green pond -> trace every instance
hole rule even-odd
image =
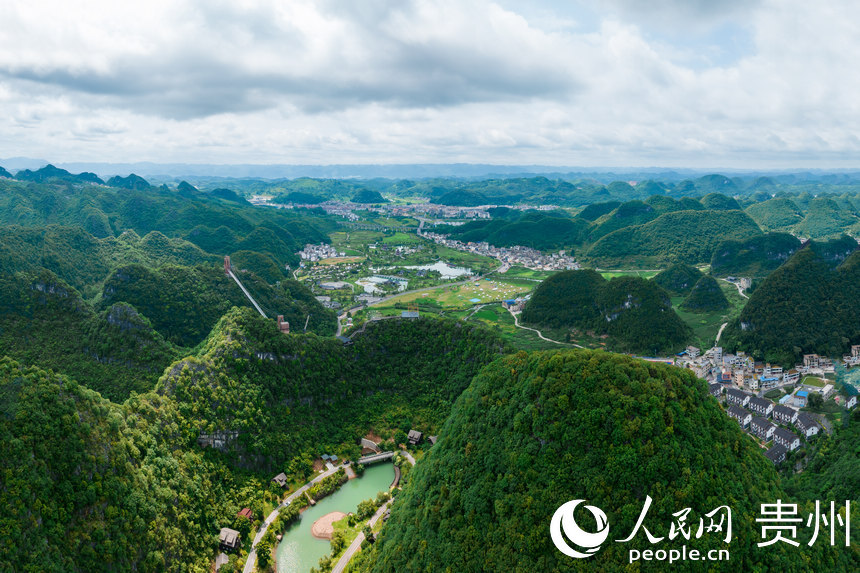
[[[277,567],[278,573],[307,573],[313,567],[317,566],[319,559],[330,552],[330,541],[314,538],[311,533],[311,527],[316,520],[329,513],[336,511],[345,513],[354,512],[361,501],[376,497],[379,492],[387,491],[394,477],[393,464],[384,462],[369,466],[361,477],[350,480],[335,493],[317,502],[316,506],[310,507],[301,514],[300,519],[287,530],[276,551]]]

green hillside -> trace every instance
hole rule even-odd
[[[806,215],[803,220],[794,227],[795,232],[801,236],[814,239],[827,238],[838,236],[842,234],[849,228],[858,223],[858,217],[854,212],[845,210],[839,206],[837,202],[830,198],[816,197],[810,201]]]
[[[217,263],[219,259],[204,252],[191,243],[177,239],[169,239],[155,230],[141,239],[133,230],[116,237],[97,238],[79,227],[61,227],[57,226],[35,227],[6,226],[0,228],[0,263],[0,271],[7,273],[22,271],[35,271],[46,267],[87,296],[92,295],[111,270],[121,265],[142,264],[155,267],[165,263],[184,264]]]
[[[353,196],[351,200],[353,203],[370,204],[379,204],[388,203],[388,201],[377,191],[366,189],[362,189]]]
[[[641,268],[646,268],[679,262],[688,264],[705,263],[709,262],[718,244],[728,239],[744,239],[762,234],[753,220],[742,211],[721,211],[703,210],[699,211],[677,211],[664,214],[652,221],[618,230],[603,237],[592,245],[586,253],[586,259],[603,268],[617,268],[631,265]]]
[[[688,265],[682,264],[675,264],[657,274],[652,280],[661,287],[673,294],[682,295],[687,295],[702,277],[702,273],[697,269]]]
[[[641,561],[628,567],[628,550],[654,549],[642,533],[626,544],[617,542],[631,532],[648,495],[654,500],[644,525],[655,535],[665,536],[675,511],[691,507],[690,523],[697,523],[700,515],[726,503],[733,509],[731,561],[709,563],[711,571],[772,570],[799,572],[808,570],[794,548],[783,543],[764,549],[755,547],[761,530],[752,519],[761,504],[788,497],[778,484],[777,474],[758,446],[731,420],[689,371],[593,351],[519,353],[486,367],[458,400],[437,444],[414,470],[409,487],[397,499],[391,515],[371,553],[362,557],[361,571],[459,571],[664,571],[667,563]],[[588,560],[569,559],[554,547],[547,528],[557,507],[572,499],[583,499],[605,511],[610,529],[609,540]],[[842,549],[816,545],[808,557],[832,569],[837,558],[849,557]],[[721,534],[709,534],[683,542],[691,548],[725,548]],[[678,562],[672,570],[701,571],[700,562]]]
[[[36,571],[51,573],[106,571],[207,571],[213,558],[219,527],[233,525],[235,512],[251,499],[243,486],[249,478],[237,478],[227,467],[217,466],[202,452],[183,449],[186,441],[175,432],[178,417],[172,405],[155,396],[134,398],[122,406],[115,405],[72,380],[0,357],[0,503],[5,510],[0,515],[0,529],[5,533],[0,558],[5,570]],[[254,480],[250,491],[261,491],[262,483]]]
[[[709,193],[701,198],[700,201],[705,209],[714,210],[721,210],[725,211],[732,210],[739,210],[742,208],[734,198],[726,196],[721,193]]]
[[[105,281],[101,300],[103,305],[124,302],[132,305],[152,322],[154,328],[168,340],[182,346],[194,346],[206,337],[221,317],[234,306],[252,308],[251,304],[236,283],[225,275],[222,268],[203,266],[188,266],[166,265],[155,270],[138,264],[118,268]],[[336,330],[335,311],[322,307],[307,287],[293,280],[285,279],[274,287],[254,274],[239,272],[240,280],[271,319],[280,314],[295,328],[302,328],[309,314],[308,331],[330,335]]]
[[[595,241],[608,234],[614,231],[636,225],[648,222],[658,217],[660,213],[656,208],[642,201],[636,200],[626,202],[620,205],[614,210],[596,220],[593,227],[589,233],[589,241]]]
[[[296,253],[307,243],[328,242],[327,234],[337,223],[322,213],[301,210],[261,209],[244,202],[238,203],[203,193],[176,192],[163,187],[145,187],[133,183],[130,188],[117,188],[84,184],[72,186],[49,183],[34,183],[0,179],[0,224],[39,227],[55,225],[63,227],[78,227],[97,238],[106,239],[119,238],[124,232],[132,231],[142,238],[155,230],[171,240],[186,238],[214,256],[222,256],[243,250],[254,250],[269,255],[280,264],[298,265]],[[218,228],[229,228],[229,233],[220,239],[220,251],[207,251],[208,244],[197,242],[197,237],[208,238]],[[74,240],[64,239],[62,248],[77,248]],[[80,286],[57,270],[58,274],[75,285]],[[172,261],[187,264],[192,261]],[[125,264],[137,261],[126,260]]]
[[[354,344],[344,346],[339,340],[308,335],[280,335],[273,320],[264,320],[249,309],[233,309],[222,318],[196,354],[174,364],[159,384],[156,392],[175,401],[183,419],[180,431],[196,437],[200,432],[237,431],[241,435],[229,448],[234,463],[268,469],[286,466],[294,459],[311,452],[321,453],[326,447],[350,457],[358,453],[355,439],[371,428],[399,427],[406,430],[412,427],[436,431],[448,415],[450,407],[480,368],[508,349],[494,333],[461,322],[440,319],[392,320],[369,323],[363,333],[354,337]]]
[[[769,233],[745,239],[725,241],[716,248],[711,259],[711,272],[716,276],[764,277],[788,260],[801,246],[800,240],[793,236],[785,233]]]
[[[729,303],[718,283],[712,276],[702,276],[694,286],[689,294],[685,299],[681,306],[685,310],[696,313],[710,312],[728,309]]]
[[[578,213],[578,217],[588,221],[593,221],[602,216],[611,212],[621,205],[621,202],[617,201],[608,201],[610,202],[594,203],[587,206]]]
[[[783,197],[778,197],[758,203],[753,204],[746,209],[747,214],[751,216],[761,228],[767,231],[786,231],[802,221],[804,216],[802,211],[791,199]]]
[[[690,330],[672,309],[668,293],[651,281],[637,277],[617,277],[607,281],[592,269],[556,273],[540,284],[523,310],[522,318],[527,323],[538,326],[610,335],[610,346],[621,351],[659,354],[674,351],[690,337]]]
[[[42,271],[0,276],[0,355],[7,355],[27,364],[35,364],[65,373],[85,382],[88,387],[113,400],[124,400],[133,391],[142,393],[152,389],[166,367],[179,356],[180,350],[167,342],[152,327],[148,319],[131,307],[121,303],[107,306],[98,313],[68,284],[49,271]]]
[[[438,227],[439,232],[449,234],[451,238],[466,242],[485,242],[501,247],[520,245],[541,250],[549,250],[572,246],[581,243],[588,228],[588,222],[580,218],[573,218],[563,212],[519,211],[511,211],[500,217],[489,220],[472,221],[460,226]]]
[[[724,345],[746,351],[753,356],[784,365],[793,365],[804,353],[817,353],[828,356],[841,356],[850,345],[860,343],[860,330],[856,318],[860,313],[860,253],[855,252],[843,260],[847,242],[853,242],[852,250],[857,248],[856,242],[849,238],[845,240],[819,244],[814,243],[799,251],[786,263],[768,276],[753,293],[738,319],[726,328]]]

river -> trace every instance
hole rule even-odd
[[[330,550],[330,541],[314,538],[311,533],[311,527],[316,520],[329,513],[339,511],[345,513],[354,512],[358,504],[365,499],[374,498],[381,491],[387,491],[394,477],[393,465],[389,463],[379,463],[368,467],[361,477],[350,480],[335,493],[317,502],[316,506],[310,507],[300,515],[300,519],[287,530],[276,551],[277,567],[278,573],[306,573],[318,564],[320,558],[328,554]]]

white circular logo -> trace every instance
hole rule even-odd
[[[586,500],[577,499],[565,503],[556,510],[551,520],[550,529],[552,541],[561,552],[568,556],[576,558],[586,558],[595,554],[608,536],[608,521],[604,512],[595,506],[585,505],[585,509],[589,510],[596,520],[598,531],[594,533],[583,531],[576,523],[574,516],[574,511],[577,506]],[[577,546],[584,549],[584,552],[577,551],[567,543],[565,536]]]

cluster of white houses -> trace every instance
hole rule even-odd
[[[736,388],[728,388],[725,395],[728,415],[739,423],[741,427],[764,442],[772,441],[772,447],[765,453],[773,463],[778,464],[785,460],[786,454],[799,448],[801,444],[801,435],[805,438],[809,438],[821,432],[821,427],[811,415],[781,404],[777,404],[767,399],[755,396]],[[724,387],[718,383],[711,383],[709,392],[718,399],[722,398]]]
[[[424,238],[446,247],[457,250],[494,258],[503,264],[511,266],[521,266],[529,269],[540,270],[573,270],[581,268],[578,262],[571,256],[562,251],[547,254],[535,249],[523,246],[497,247],[485,242],[469,242],[465,243],[450,238],[446,235],[430,232],[418,233]]]
[[[785,370],[781,366],[755,361],[743,352],[732,353],[724,353],[722,347],[713,347],[703,353],[696,346],[689,346],[676,356],[676,364],[693,370],[698,377],[714,382],[729,384],[752,391],[766,390],[785,385],[797,383],[804,375],[822,376],[835,371],[833,363],[830,359],[814,354],[804,355],[803,362],[790,369]],[[860,345],[852,347],[852,354],[856,352],[860,364]]]
[[[310,244],[306,244],[303,250],[298,253],[301,259],[314,262],[329,258],[344,257],[346,252],[339,251],[330,245],[324,244],[318,244],[314,245]]]

